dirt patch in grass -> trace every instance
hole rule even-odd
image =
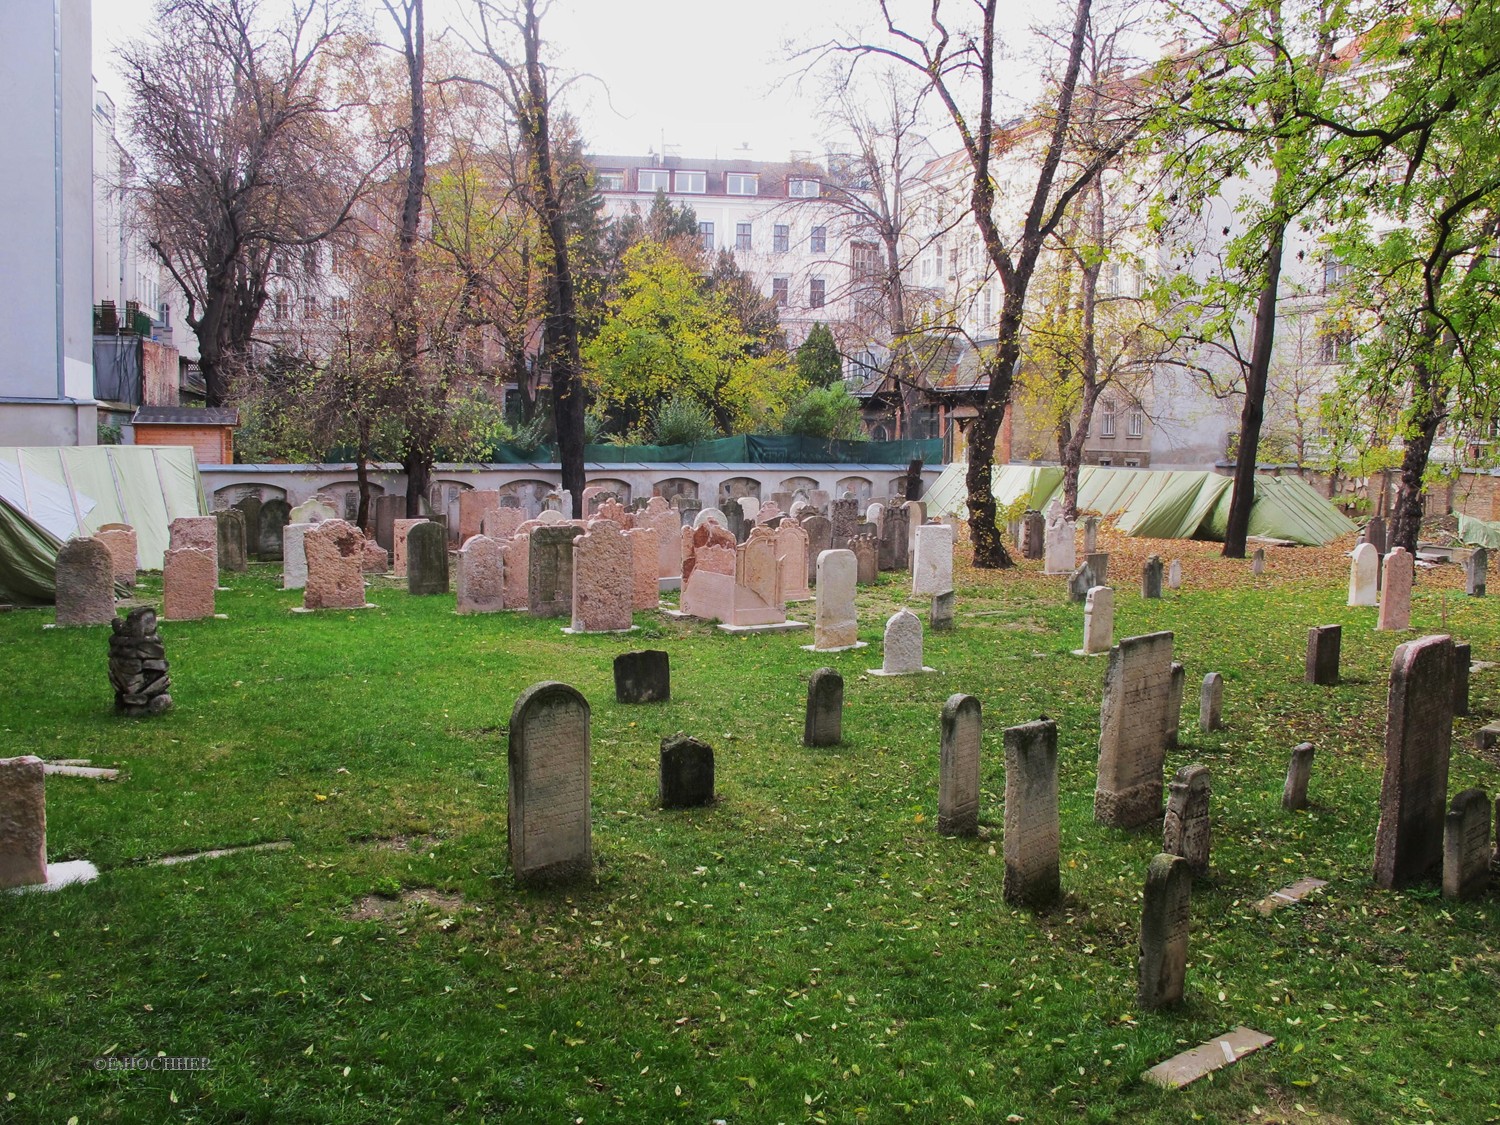
[[[426,834],[409,836],[399,835],[387,838],[373,838],[365,842],[378,850],[397,852],[407,851],[420,852],[439,846],[442,842],[438,837]]]
[[[1243,1115],[1235,1119],[1237,1125],[1303,1125],[1308,1122],[1316,1121],[1321,1125],[1350,1125],[1348,1119],[1318,1108],[1300,1094],[1294,1095],[1279,1087],[1271,1086],[1264,1090],[1264,1104],[1255,1105]]]
[[[409,888],[394,896],[374,894],[364,896],[357,900],[347,916],[354,921],[386,921],[420,912],[432,914],[439,924],[452,919],[465,908],[465,901],[461,894],[440,891],[434,888]]]

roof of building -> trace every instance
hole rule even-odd
[[[132,424],[223,426],[237,426],[239,421],[237,408],[227,408],[167,406],[141,406],[132,418]]]

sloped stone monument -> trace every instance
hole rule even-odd
[[[1210,811],[1211,777],[1209,769],[1199,764],[1180,768],[1171,783],[1167,809],[1163,823],[1163,852],[1183,857],[1195,876],[1206,876],[1209,871],[1211,843],[1211,824]]]
[[[1101,732],[1094,808],[1096,821],[1114,828],[1135,828],[1157,820],[1162,816],[1163,772],[1167,744],[1168,712],[1171,696],[1173,633],[1160,632],[1124,639],[1111,650],[1101,710]]]
[[[559,682],[541,682],[526,689],[515,702],[509,724],[508,763],[509,772],[508,837],[511,868],[517,880],[526,886],[562,883],[587,876],[592,869],[591,816],[590,708],[584,697],[573,687]]]
[[[1397,646],[1393,655],[1387,707],[1384,769],[1374,868],[1375,884],[1386,889],[1399,889],[1438,878],[1441,872],[1452,722],[1453,642],[1447,635],[1431,636]]]
[[[1057,728],[1055,722],[1045,719],[1007,729],[1004,734],[1005,788],[1003,840],[1005,872],[1002,894],[1008,903],[1036,908],[1050,906],[1060,897],[1060,833]]]
[[[834,668],[820,668],[812,673],[809,682],[805,716],[803,742],[806,747],[836,746],[841,742],[844,684],[842,675]]]
[[[1184,994],[1190,921],[1192,873],[1185,859],[1162,852],[1151,861],[1146,880],[1139,953],[1138,1002],[1147,1011],[1170,1008],[1180,1003]]]
[[[937,827],[939,834],[947,836],[972,836],[978,834],[978,812],[980,781],[980,757],[982,738],[982,713],[979,699],[957,692],[948,698],[941,711],[940,773]]]

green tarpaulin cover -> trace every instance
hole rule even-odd
[[[742,435],[689,445],[645,446],[586,445],[584,461],[596,463],[629,463],[688,462],[730,464],[905,464],[920,457],[927,465],[941,462],[942,442],[938,439],[915,441],[843,441],[779,435]],[[485,460],[496,464],[556,463],[556,449],[547,444],[527,451],[506,445],[496,445]]]
[[[1482,546],[1488,549],[1500,549],[1500,523],[1481,520],[1456,512],[1458,525],[1458,538],[1462,543],[1472,546]]]
[[[63,540],[92,533],[108,522],[126,523],[136,531],[140,567],[160,570],[168,543],[170,521],[178,517],[207,514],[194,452],[188,447],[97,446],[0,448],[0,600],[26,605],[53,603],[55,558]]]
[[[1116,517],[1118,527],[1126,534],[1149,538],[1188,538],[1223,539],[1232,492],[1232,479],[1207,471],[1122,469],[1086,466],[1080,470],[1078,508]],[[1283,539],[1305,545],[1323,545],[1355,529],[1355,525],[1299,476],[1256,476],[1256,502],[1251,512],[1250,534]],[[1009,465],[994,467],[991,485],[998,504],[1003,508],[1025,495],[1027,507],[1040,509],[1062,494],[1063,473],[1060,467]],[[950,463],[925,495],[929,513],[966,517],[966,463]]]

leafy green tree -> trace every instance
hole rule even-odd
[[[842,359],[832,333],[826,324],[819,322],[814,324],[796,352],[796,366],[799,377],[811,387],[825,388],[842,381]]]
[[[789,407],[782,428],[785,434],[828,439],[859,440],[865,436],[858,401],[850,394],[841,382],[827,386],[811,388]]]

